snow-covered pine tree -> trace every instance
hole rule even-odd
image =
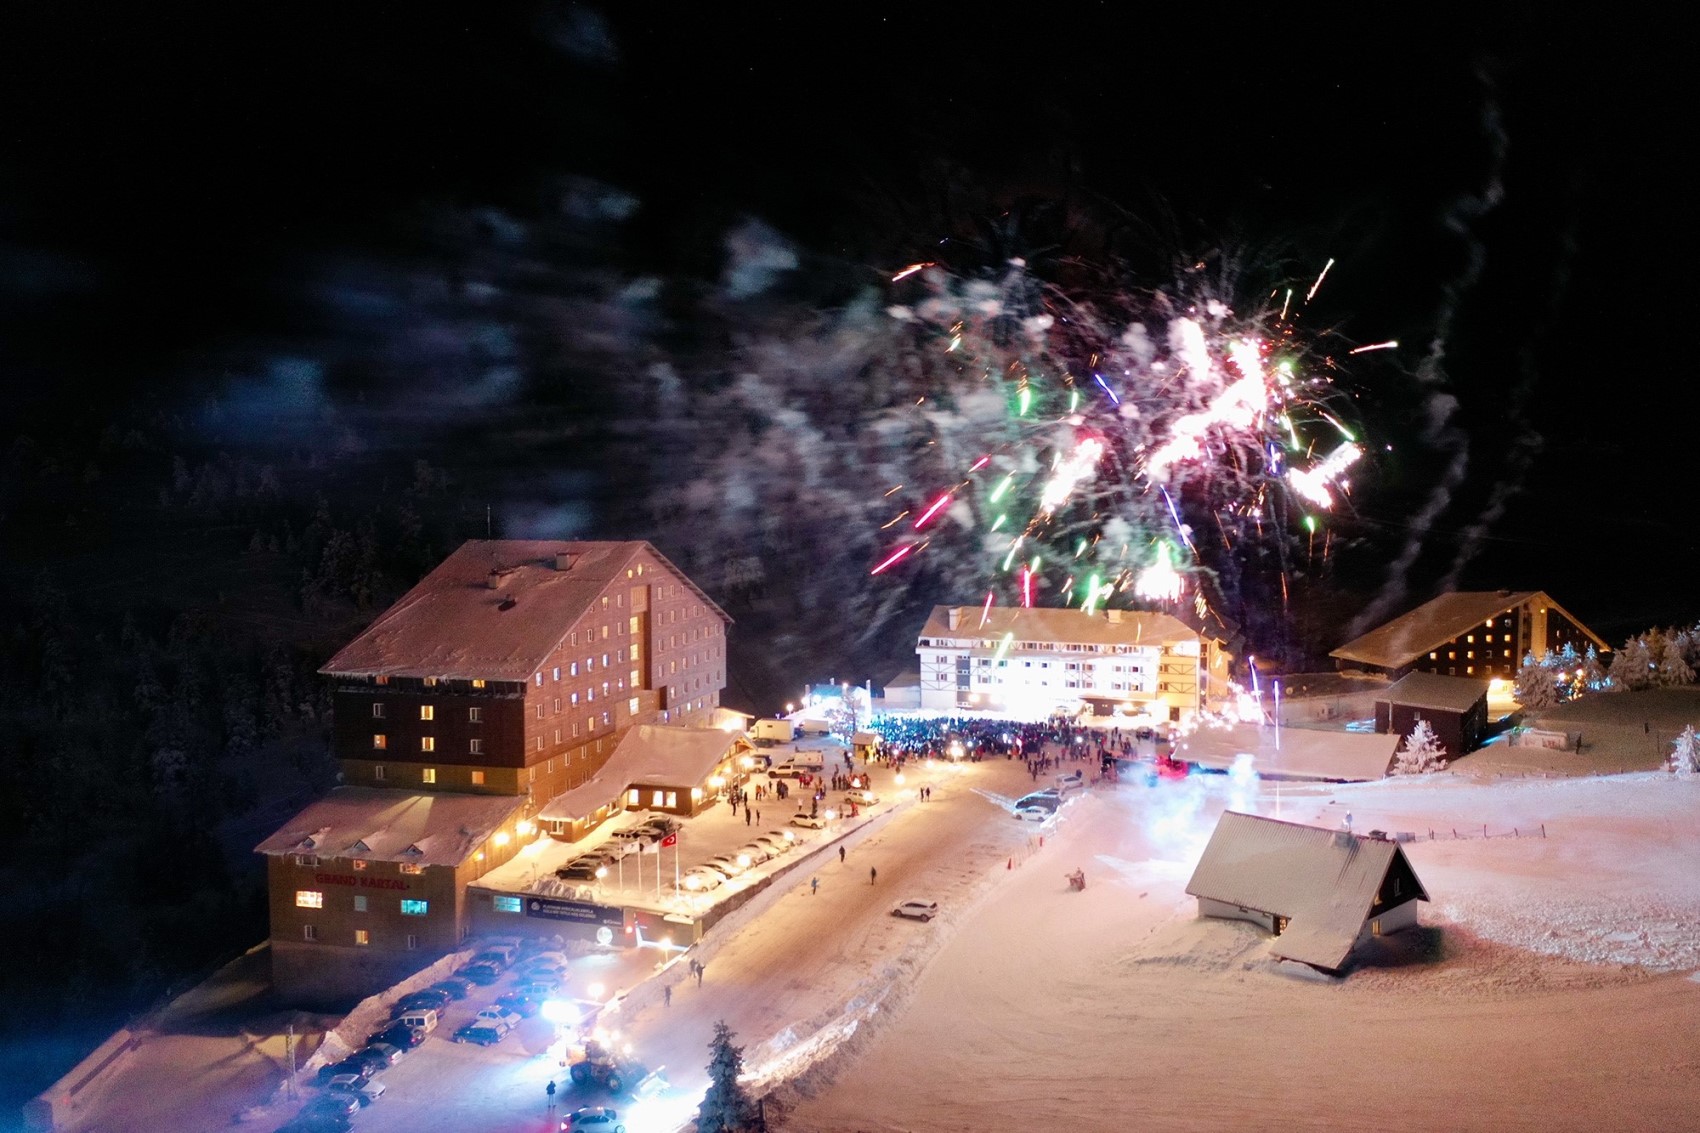
[[[1688,776],[1700,772],[1700,737],[1697,737],[1693,725],[1688,725],[1673,743],[1673,751],[1667,763],[1667,768],[1681,776]]]
[[[1514,679],[1514,696],[1526,712],[1536,713],[1547,710],[1557,704],[1560,698],[1554,674],[1549,668],[1537,661],[1532,653],[1526,655]]]
[[[1693,684],[1696,673],[1684,657],[1687,651],[1687,631],[1678,631],[1664,636],[1662,652],[1655,660],[1655,683],[1661,687],[1672,687]]]
[[[1419,717],[1395,759],[1392,773],[1398,775],[1410,775],[1423,774],[1439,770],[1443,765],[1446,752],[1427,721]]]
[[[1613,656],[1608,675],[1615,690],[1636,691],[1650,687],[1651,681],[1650,669],[1651,665],[1647,642],[1642,636],[1628,640]]]
[[[732,1043],[733,1034],[724,1020],[716,1021],[710,1045],[711,1060],[708,1066],[710,1084],[700,1105],[696,1125],[697,1133],[753,1133],[758,1127],[758,1106],[739,1079],[743,1069],[742,1048]]]

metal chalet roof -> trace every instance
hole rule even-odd
[[[992,607],[989,611],[977,606],[951,607],[935,606],[918,636],[976,642],[976,648],[995,648],[1006,634],[1013,634],[1013,647],[1018,651],[1023,643],[1082,644],[1150,644],[1197,639],[1201,633],[1174,616],[1159,612],[1115,610],[1090,614],[1078,609],[1027,607]],[[954,608],[958,615],[957,629],[950,628],[950,613]]]
[[[452,679],[526,680],[539,669],[576,623],[595,610],[597,599],[616,582],[625,583],[624,571],[645,550],[698,596],[713,614],[729,624],[731,619],[647,542],[603,542],[475,540],[461,546],[319,670],[323,675],[434,677]],[[569,567],[558,569],[557,556],[565,556]]]
[[[1399,668],[1491,619],[1536,599],[1557,610],[1580,628],[1603,650],[1610,647],[1542,591],[1489,591],[1485,592],[1454,592],[1441,595],[1332,651],[1330,656],[1385,668]]]
[[[525,805],[523,797],[415,792],[392,789],[340,786],[307,807],[256,847],[256,852],[270,856],[308,854],[326,857],[409,863],[424,866],[458,866],[487,841],[490,836]]]
[[[1414,672],[1398,680],[1376,695],[1376,702],[1409,707],[1454,712],[1467,712],[1488,694],[1488,682],[1480,679]]]
[[[1290,918],[1286,930],[1270,944],[1273,954],[1334,972],[1344,964],[1370,912],[1385,875],[1402,852],[1397,842],[1229,811],[1223,813],[1185,890],[1189,895]],[[1430,899],[1418,881],[1416,899]]]
[[[645,724],[629,728],[601,768],[585,783],[552,798],[537,816],[544,821],[571,821],[586,817],[601,807],[618,801],[628,788],[688,788],[703,784],[720,763],[746,745],[739,735],[716,728],[700,728]]]

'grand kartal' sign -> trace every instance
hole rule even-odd
[[[527,916],[569,921],[586,924],[623,927],[624,919],[623,909],[586,903],[539,897],[526,898],[525,911]]]
[[[406,890],[410,888],[409,882],[394,878],[358,876],[352,874],[342,875],[315,873],[314,882],[321,885],[357,887],[373,889]]]

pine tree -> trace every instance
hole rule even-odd
[[[1525,658],[1515,677],[1514,684],[1514,696],[1525,711],[1533,713],[1544,711],[1554,706],[1559,701],[1559,693],[1552,671],[1529,654]]]
[[[696,1125],[697,1133],[751,1133],[758,1128],[757,1105],[739,1079],[743,1068],[742,1048],[732,1043],[733,1034],[725,1021],[716,1021],[710,1045],[711,1060],[708,1066],[710,1084],[700,1105]]]
[[[1426,720],[1419,717],[1396,757],[1392,773],[1398,775],[1412,775],[1429,773],[1440,769],[1443,765],[1446,752]]]
[[[1588,692],[1600,691],[1605,687],[1608,680],[1604,666],[1600,663],[1596,648],[1590,643],[1585,652],[1582,665],[1583,675],[1581,679],[1582,688]]]
[[[1667,768],[1681,776],[1688,776],[1700,771],[1700,741],[1692,725],[1688,725],[1673,743],[1673,751],[1667,763]]]
[[[1642,636],[1628,640],[1622,648],[1614,654],[1609,672],[1609,677],[1614,688],[1621,691],[1636,691],[1651,687],[1651,661],[1647,641]]]
[[[1656,658],[1655,683],[1661,687],[1671,687],[1692,684],[1696,675],[1685,658],[1688,643],[1686,630],[1664,636],[1661,654]]]

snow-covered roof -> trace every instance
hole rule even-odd
[[[408,863],[424,866],[458,866],[487,841],[492,834],[524,807],[524,798],[510,796],[427,793],[365,787],[341,786],[307,807],[256,847],[256,852],[268,855],[309,854],[325,857]]]
[[[1395,682],[1376,696],[1377,703],[1387,703],[1400,706],[1461,713],[1469,711],[1488,694],[1488,681],[1471,678],[1441,675],[1423,672],[1413,672]]]
[[[1557,611],[1580,629],[1603,651],[1611,647],[1542,591],[1489,591],[1445,593],[1332,651],[1330,657],[1391,669],[1399,668],[1418,660],[1422,655],[1505,613],[1537,600],[1544,606]]]
[[[1186,888],[1187,894],[1290,918],[1285,930],[1270,945],[1273,954],[1334,972],[1344,964],[1371,909],[1382,882],[1397,860],[1402,862],[1415,882],[1417,900],[1429,898],[1396,842],[1226,810],[1221,817]]]
[[[473,540],[461,546],[319,670],[326,675],[525,680],[538,670],[579,620],[592,612],[602,594],[626,583],[625,571],[640,559],[657,564],[697,594],[712,613],[729,624],[731,619],[654,548],[645,542],[577,542],[542,540]]]
[[[630,786],[688,788],[702,784],[726,760],[744,746],[740,738],[718,728],[696,728],[644,724],[628,729],[608,759],[589,782],[554,797],[543,808],[538,818],[550,821],[569,821],[580,819],[621,796]]]
[[[1077,609],[1026,607],[963,607],[935,606],[917,637],[976,642],[976,648],[995,649],[1006,635],[1013,635],[1011,649],[1018,652],[1024,643],[1075,644],[1154,644],[1198,640],[1200,633],[1169,613],[1113,610],[1090,613]],[[956,614],[956,628],[951,628],[951,614]]]
[[[1176,757],[1212,770],[1230,769],[1241,754],[1251,754],[1257,774],[1265,778],[1305,779],[1337,782],[1372,781],[1386,777],[1402,737],[1371,732],[1350,732],[1333,728],[1282,727],[1278,734],[1272,725],[1241,724],[1218,728],[1201,728],[1180,740]]]

